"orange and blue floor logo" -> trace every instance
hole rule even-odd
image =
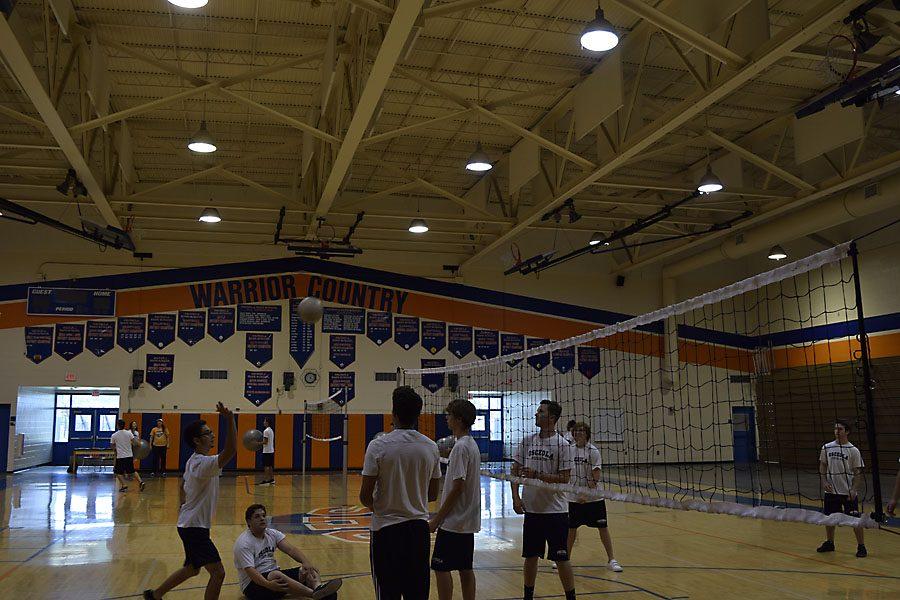
[[[370,538],[369,534],[372,514],[371,510],[360,506],[340,506],[315,509],[307,513],[296,513],[288,515],[273,516],[271,526],[285,533],[289,533],[308,535],[325,535],[348,542],[361,543],[369,543]]]

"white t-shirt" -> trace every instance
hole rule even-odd
[[[239,576],[239,584],[242,591],[249,585],[251,579],[244,569],[248,567],[255,568],[259,573],[264,575],[269,572],[278,569],[277,563],[274,556],[278,543],[286,537],[282,532],[267,527],[261,539],[254,536],[250,530],[246,529],[237,539],[233,548],[234,564]]]
[[[274,432],[271,427],[267,427],[263,432],[263,434],[265,441],[262,451],[264,453],[275,453],[274,442]]]
[[[457,499],[453,508],[439,527],[450,532],[467,534],[480,532],[481,526],[480,448],[470,434],[457,439],[449,455],[449,462],[446,472],[442,495],[441,504],[445,502],[456,480],[464,480],[463,492]]]
[[[571,471],[572,467],[571,446],[560,433],[554,432],[552,436],[543,439],[539,433],[526,437],[517,448],[513,457],[514,461],[523,466],[543,474],[556,474],[561,471]],[[568,497],[566,493],[529,485],[525,485],[521,495],[526,512],[535,513],[568,513]]]
[[[562,434],[565,440],[570,444],[574,444],[575,440],[571,432],[567,430],[564,434]]]
[[[599,450],[592,444],[588,443],[583,447],[578,447],[575,443],[570,447],[572,456],[573,464],[572,474],[569,481],[572,485],[594,489],[600,489],[599,481],[597,486],[593,486],[593,471],[601,469],[601,455]],[[582,502],[586,500],[578,494],[569,494],[569,502]],[[596,501],[596,499],[592,499],[588,501]]]
[[[417,431],[409,429],[397,429],[371,441],[365,453],[362,475],[377,477],[374,493],[374,511],[370,530],[377,531],[384,527],[416,519],[428,520],[429,516],[427,492],[431,480],[441,478],[439,451],[435,442]]]
[[[197,527],[209,529],[215,511],[219,490],[219,476],[222,471],[218,463],[218,455],[209,456],[193,453],[186,462],[183,482],[185,493],[185,501],[180,509],[177,527]]]
[[[820,451],[820,462],[827,462],[827,472],[826,479],[833,487],[835,494],[848,495],[851,488],[855,470],[864,466],[860,451],[851,443],[841,445],[836,441],[832,441],[825,444]]]
[[[122,429],[113,433],[110,439],[116,450],[116,459],[127,458],[133,458],[132,442],[135,439],[130,430]]]

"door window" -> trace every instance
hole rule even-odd
[[[79,433],[92,433],[93,415],[91,414],[75,414],[74,432]]]

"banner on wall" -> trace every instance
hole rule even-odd
[[[117,320],[117,344],[127,352],[131,353],[143,346],[145,342],[146,332],[146,321],[145,317],[119,317]]]
[[[341,371],[337,372],[329,372],[329,397],[333,397],[333,401],[342,407],[348,402],[355,398],[355,372],[351,371]]]
[[[177,334],[179,338],[189,346],[192,346],[203,339],[205,335],[206,323],[206,311],[178,311],[178,329]]]
[[[355,362],[356,356],[356,337],[353,335],[334,334],[330,336],[329,349],[329,360],[339,368],[343,369],[349,366]]]
[[[146,371],[145,378],[146,382],[154,388],[159,391],[172,383],[174,376],[174,370],[175,354],[147,354],[146,361]]]
[[[589,346],[578,346],[577,350],[578,370],[586,378],[591,379],[599,373],[600,367],[600,348]]]
[[[445,386],[445,374],[442,372],[434,374],[421,374],[421,383],[423,387],[433,394]],[[436,368],[440,368],[446,366],[446,359],[421,359],[421,369]]]
[[[551,361],[553,366],[559,373],[564,374],[572,370],[575,364],[575,346],[569,346],[564,348],[553,351]]]
[[[422,321],[421,326],[421,334],[422,346],[431,354],[436,354],[446,346],[446,323],[441,321]]]
[[[246,340],[245,359],[258,368],[263,366],[271,360],[273,356],[273,334],[269,333],[248,332],[246,335]]]
[[[305,322],[300,318],[299,309],[299,304],[302,299],[290,299],[290,305],[289,328],[289,353],[301,370],[315,351],[315,324]]]
[[[367,313],[366,336],[373,342],[380,346],[392,337],[392,315],[390,312],[370,311]]]
[[[448,348],[451,353],[458,358],[462,358],[469,354],[473,348],[473,328],[469,326],[453,325],[448,325]]]
[[[237,331],[281,332],[282,327],[282,309],[281,305],[271,305],[239,304],[237,308]]]
[[[244,397],[258,407],[272,397],[272,382],[273,380],[271,371],[245,371]]]
[[[365,309],[359,308],[347,308],[325,307],[323,312],[321,329],[323,333],[341,333],[364,334],[366,318]]]
[[[113,349],[115,344],[115,321],[87,321],[86,328],[85,347],[97,357],[101,357]]]
[[[407,351],[419,342],[419,318],[406,316],[394,316],[394,341]]]
[[[147,318],[147,338],[150,343],[158,349],[162,349],[174,342],[176,335],[176,315],[168,313],[150,313]]]
[[[526,360],[531,367],[539,371],[548,365],[550,361],[550,352],[529,356]],[[527,349],[537,348],[550,342],[548,338],[527,338]]]
[[[485,360],[493,358],[499,355],[499,332],[494,330],[476,329],[474,332],[474,340],[475,352],[478,357]]]
[[[230,338],[235,332],[235,308],[231,307],[217,307],[208,309],[207,324],[207,331],[210,336],[218,342],[222,342]]]
[[[84,338],[85,328],[84,324],[61,323],[56,325],[55,332],[54,351],[67,361],[82,353],[84,346]]]
[[[25,356],[34,363],[38,364],[50,356],[52,352],[53,340],[53,327],[48,327],[30,326],[25,328],[24,332],[25,338]]]
[[[518,334],[511,334],[503,333],[501,336],[501,355],[507,355],[516,353],[524,350],[524,335]],[[521,358],[516,360],[507,361],[507,364],[512,367],[517,365],[521,362]]]

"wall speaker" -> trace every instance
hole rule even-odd
[[[619,274],[616,278],[616,282],[615,282],[617,287],[623,287],[625,283],[625,276]]]

